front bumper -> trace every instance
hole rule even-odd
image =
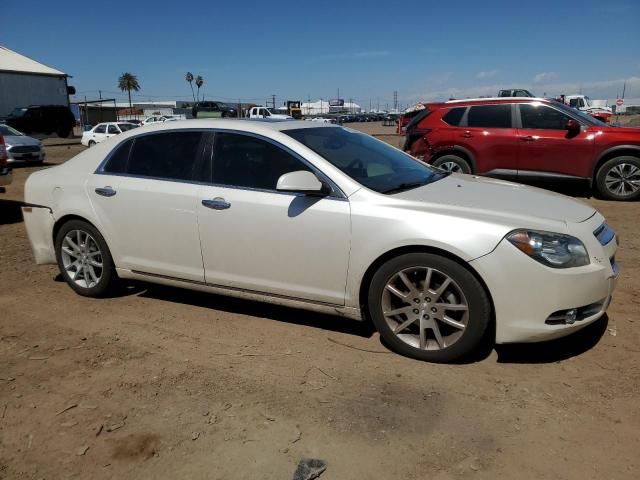
[[[502,240],[493,252],[470,263],[485,281],[493,299],[496,319],[496,343],[531,342],[549,340],[565,336],[586,326],[602,316],[610,304],[618,277],[618,270],[614,259],[617,246],[615,239],[602,247],[595,237],[586,244],[592,263],[582,267],[563,269],[554,269],[543,265],[528,257],[506,240]],[[557,320],[562,314],[575,309],[578,317],[567,322]]]
[[[0,186],[4,186],[8,185],[12,183],[12,172],[11,168],[7,167],[3,167],[5,168],[0,168]]]

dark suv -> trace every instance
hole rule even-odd
[[[46,105],[44,106],[34,106],[15,108],[7,118],[6,123],[12,127],[26,134],[37,133],[50,134],[54,132],[60,137],[66,138],[71,134],[76,123],[75,117],[68,107],[60,105]]]
[[[428,105],[408,123],[404,150],[425,161],[446,170],[523,180],[528,179],[588,180],[593,188],[603,197],[618,200],[630,200],[640,198],[640,130],[636,128],[611,127],[590,116],[555,101],[535,98],[496,98],[456,101]]]
[[[222,102],[206,101],[197,103],[192,108],[192,114],[193,118],[203,118],[236,117],[237,113],[236,109]]]

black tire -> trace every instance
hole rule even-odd
[[[483,286],[469,270],[455,261],[439,255],[426,253],[410,253],[393,258],[381,266],[372,278],[369,289],[367,302],[368,312],[374,325],[389,348],[402,355],[419,360],[440,363],[446,363],[458,360],[472,353],[483,340],[491,319],[491,303]],[[467,306],[466,326],[461,334],[444,323],[438,322],[439,332],[443,335],[449,331],[459,336],[448,346],[444,341],[444,348],[436,349],[424,349],[411,345],[394,333],[383,314],[383,295],[387,289],[387,284],[397,273],[415,267],[428,267],[433,269],[432,279],[443,273],[455,282],[455,288],[460,288]],[[399,333],[417,327],[417,320]],[[399,323],[408,320],[408,315],[400,318]],[[400,301],[412,307],[420,306]],[[428,334],[433,336],[433,330],[428,330]],[[436,303],[442,296],[432,300]],[[429,308],[428,308],[422,313],[428,313]],[[422,298],[426,300],[431,301],[431,298]],[[435,335],[431,343],[435,342]],[[426,295],[432,295],[426,291]]]
[[[622,201],[630,201],[640,198],[640,188],[633,189],[634,187],[628,182],[611,183],[611,179],[621,178],[619,173],[626,174],[633,172],[633,176],[626,179],[640,181],[640,158],[632,156],[621,156],[610,159],[601,165],[596,174],[596,179],[595,186],[599,195],[606,199]],[[619,193],[618,189],[622,185],[624,191]]]
[[[91,139],[88,143],[88,148],[90,148],[96,145],[96,142],[92,140]]]
[[[469,163],[463,158],[459,156],[455,155],[445,155],[438,158],[432,162],[432,165],[447,171],[452,171],[458,173],[472,174],[472,169]]]
[[[62,138],[68,138],[71,132],[71,129],[64,127],[60,127],[56,132],[59,137]]]
[[[114,264],[109,250],[105,240],[98,230],[88,222],[81,220],[70,220],[61,226],[56,235],[55,242],[55,249],[58,266],[63,277],[67,283],[74,291],[80,295],[88,297],[103,297],[113,290],[117,283],[118,279]],[[88,288],[80,285],[73,280],[69,272],[64,266],[63,253],[62,249],[65,236],[75,230],[89,234],[98,245],[101,255],[94,258],[101,260],[102,267],[100,276],[98,282]]]

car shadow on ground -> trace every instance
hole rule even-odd
[[[550,182],[533,181],[527,181],[520,179],[518,181],[526,185],[543,189],[569,196],[584,198],[590,198],[594,196],[593,191],[590,187],[587,181]]]
[[[566,337],[550,341],[535,343],[507,344],[494,346],[498,356],[498,363],[522,363],[535,364],[559,362],[585,353],[596,345],[607,331],[609,317],[605,314],[601,319]]]
[[[8,200],[0,199],[0,225],[5,225],[10,224],[21,223],[23,219],[21,208],[22,202],[12,200]]]
[[[374,332],[373,326],[368,322],[362,322],[338,316],[319,313],[288,307],[209,293],[158,285],[144,285],[144,289],[139,295],[146,298],[151,298],[190,305],[235,314],[246,315],[273,320],[280,322],[300,325],[367,338],[372,336]]]

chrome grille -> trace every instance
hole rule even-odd
[[[10,152],[13,153],[21,154],[26,153],[39,153],[40,151],[40,147],[38,146],[22,146],[18,145],[20,146],[15,146],[10,148]]]

